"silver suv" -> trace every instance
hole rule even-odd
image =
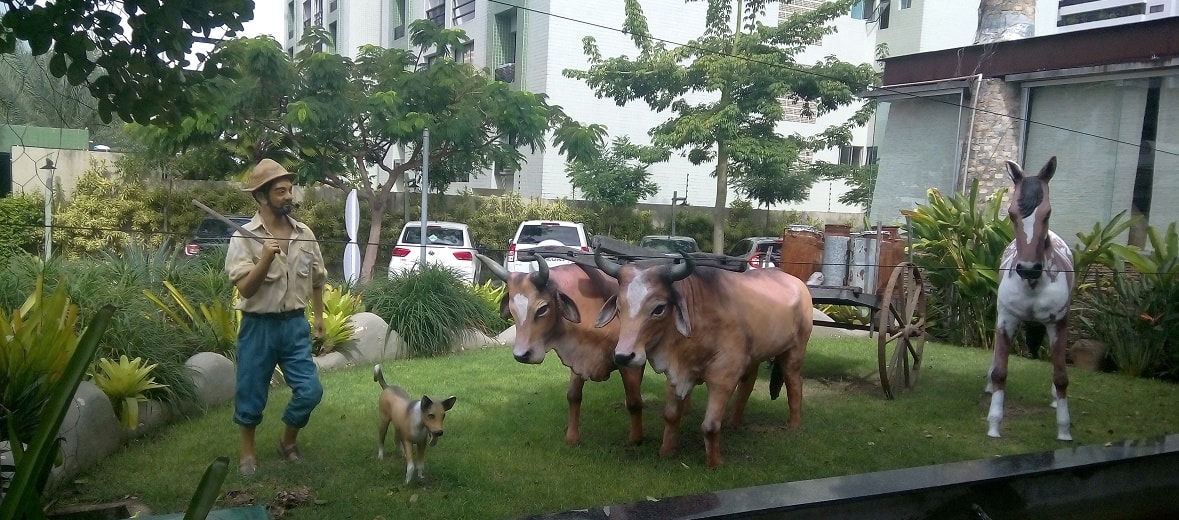
[[[569,221],[547,220],[529,220],[521,223],[514,237],[510,242],[505,259],[505,268],[510,272],[533,272],[537,270],[537,263],[533,261],[518,261],[518,253],[540,246],[566,246],[586,253],[590,252],[588,239],[583,224]],[[550,266],[562,265],[571,262],[556,258],[546,258],[546,263]]]

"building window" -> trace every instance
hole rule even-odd
[[[332,0],[329,4],[329,12],[335,12],[338,8],[338,4],[337,0]]]
[[[392,15],[393,39],[396,40],[403,38],[405,35],[406,23],[405,19],[406,7],[406,0],[395,0],[392,4]]]
[[[331,46],[329,52],[338,54],[339,52],[338,38],[337,23],[332,21],[329,25],[329,33],[331,41]]]
[[[474,42],[469,42],[457,51],[456,61],[461,63],[474,64],[474,50],[475,46]]]
[[[878,163],[878,147],[874,146],[865,147],[863,146],[841,146],[839,156],[839,164],[860,167]]]
[[[294,1],[288,2],[286,17],[286,22],[288,33],[288,39],[293,39],[295,36],[295,19],[296,5]]]
[[[475,0],[458,0],[453,10],[453,24],[457,25],[473,19],[475,11]]]
[[[908,9],[912,7],[912,0],[900,0],[900,9]]]
[[[850,16],[854,19],[867,20],[872,20],[875,9],[875,0],[859,0],[853,4]]]
[[[882,2],[879,8],[879,28],[883,30],[889,28],[889,23],[891,7],[891,2]]]
[[[303,24],[305,27],[311,25],[312,19],[312,5],[310,0],[304,0],[303,5]]]
[[[439,27],[445,27],[445,13],[446,11],[444,3],[443,4],[427,9],[425,13],[425,18]]]
[[[1113,19],[1125,17],[1145,14],[1147,5],[1143,2],[1077,13],[1060,16],[1057,26],[1062,27],[1079,24]]]
[[[517,57],[516,42],[517,35],[516,28],[517,16],[515,10],[511,10],[495,15],[495,28],[492,47],[492,63],[496,80],[511,83],[515,82]]]

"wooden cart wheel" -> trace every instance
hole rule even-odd
[[[905,262],[894,268],[889,281],[881,297],[877,328],[878,334],[878,357],[880,380],[887,398],[894,399],[901,391],[915,387],[921,364],[925,338],[926,308],[925,283],[919,267],[911,263]]]

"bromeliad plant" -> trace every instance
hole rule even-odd
[[[342,287],[336,287],[329,284],[324,287],[323,296],[325,333],[323,337],[314,339],[313,346],[315,355],[322,355],[334,351],[337,347],[353,338],[355,331],[350,319],[354,314],[365,311],[365,306],[359,294],[353,294]],[[306,313],[309,322],[314,317],[312,308],[308,306]]]
[[[513,324],[510,315],[506,317],[501,316],[500,312],[502,299],[506,293],[506,285],[500,284],[495,284],[491,281],[481,284],[476,284],[471,286],[472,291],[475,296],[483,305],[487,309],[489,316],[499,317],[499,320],[489,320],[488,326],[489,332],[499,332],[505,330]]]
[[[151,390],[166,387],[166,385],[157,384],[151,374],[156,365],[152,364],[148,365],[140,358],[129,359],[127,355],[121,355],[117,363],[108,358],[100,358],[90,373],[93,383],[101,389],[111,401],[116,415],[124,427],[130,430],[137,429],[139,402],[148,400],[146,393]]]
[[[1000,189],[984,203],[980,203],[978,181],[974,180],[968,194],[956,194],[951,197],[944,196],[936,189],[929,190],[927,204],[901,212],[910,218],[914,237],[913,247],[914,261],[925,273],[935,295],[930,300],[931,332],[949,342],[988,349],[993,344],[996,316],[995,296],[997,292],[999,277],[998,268],[1003,250],[1014,237],[1013,227],[1009,219],[1001,219],[1005,189]]]

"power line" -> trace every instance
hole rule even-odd
[[[808,70],[799,69],[778,63],[772,63],[748,57],[722,52],[648,35],[635,34],[623,29],[552,13],[525,6],[518,6],[506,0],[489,0],[489,2],[513,7],[526,11],[593,27],[639,37],[653,41],[690,49],[699,52],[732,58],[826,79],[839,81],[835,77]],[[1129,142],[1114,138],[1033,120],[1023,117],[1000,113],[976,107],[971,107],[955,102],[933,98],[928,98],[878,85],[875,89],[906,97],[944,104],[961,109],[971,109],[975,111],[1068,132],[1141,149],[1142,144]],[[1160,153],[1179,157],[1179,153],[1157,148],[1153,150]]]

